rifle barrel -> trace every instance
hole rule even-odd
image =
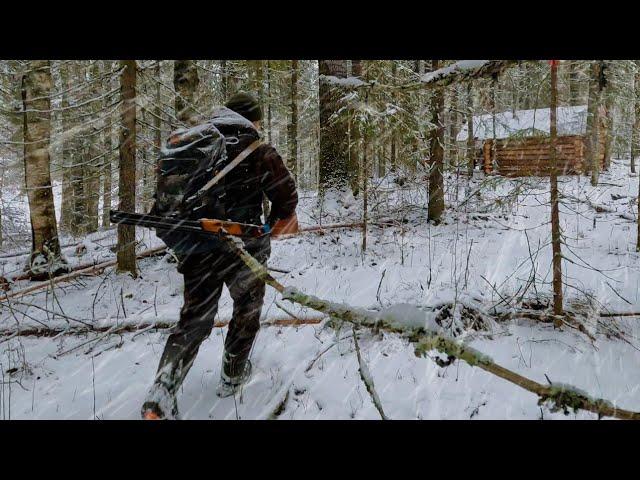
[[[201,221],[180,219],[144,214],[125,212],[114,210],[110,210],[110,219],[112,223],[129,225],[173,231],[179,231],[199,234],[207,236],[217,236],[220,232],[212,231],[205,229]],[[223,228],[229,229],[230,233],[241,236],[253,237],[261,233],[261,227],[257,225],[237,223],[235,222],[220,222],[229,224],[226,226],[222,225]],[[233,232],[234,229],[238,229],[238,232]]]

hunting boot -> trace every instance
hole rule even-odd
[[[230,396],[236,393],[240,387],[249,379],[252,371],[252,366],[251,362],[248,358],[248,352],[243,354],[235,355],[228,353],[225,348],[223,355],[221,374],[216,393],[218,397],[222,398]]]
[[[164,375],[160,375],[155,381],[148,393],[141,411],[142,419],[149,420],[178,420],[178,415],[177,400],[175,394],[171,390],[168,383],[163,379]]]

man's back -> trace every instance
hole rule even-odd
[[[273,226],[277,220],[288,217],[294,213],[298,201],[298,197],[294,181],[275,148],[264,143],[259,147],[246,159],[226,175],[225,182],[225,209],[228,220],[246,223],[260,224],[263,209],[262,194],[266,194],[267,198],[272,202],[271,211],[266,223]]]

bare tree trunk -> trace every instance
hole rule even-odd
[[[78,157],[79,146],[77,142],[74,146],[74,152],[71,157],[72,163],[70,176],[71,178],[73,197],[72,222],[70,231],[73,235],[78,236],[85,233],[86,205],[84,201],[84,172],[81,163],[81,158]]]
[[[142,179],[140,191],[140,207],[144,212],[148,211],[151,197],[153,193],[151,181],[152,174],[148,157],[148,150],[146,142],[142,142],[138,151],[139,162],[137,162],[139,170],[137,177]],[[145,108],[140,109],[140,114],[143,126],[148,124],[146,110]]]
[[[101,161],[97,145],[101,137],[98,131],[98,125],[94,124],[90,131],[90,136],[84,140],[85,146],[84,151],[86,156],[84,162],[84,182],[86,186],[86,210],[87,216],[85,220],[86,229],[86,233],[91,233],[98,230],[99,222],[100,177],[101,169],[97,166]],[[98,80],[100,76],[99,62],[95,60],[89,69],[88,67],[85,76],[89,81],[93,82]],[[98,115],[103,102],[97,102],[91,105],[91,110],[94,116]],[[97,84],[95,88],[100,88]]]
[[[411,164],[411,169],[414,174],[416,171],[417,163],[423,161],[424,154],[421,148],[422,145],[420,139],[414,136],[411,142],[412,160]],[[420,78],[424,72],[424,60],[414,60],[413,70],[417,78]],[[420,117],[423,113],[423,98],[420,92],[417,92],[416,107],[416,117]]]
[[[394,121],[392,125],[391,141],[390,154],[390,164],[391,170],[394,174],[397,170],[397,140],[398,134],[396,122]],[[397,84],[396,75],[397,77],[397,62],[392,59],[391,64],[392,84],[395,85]],[[393,94],[393,100],[395,106],[398,102],[398,96],[397,91],[394,90]]]
[[[70,93],[67,92],[62,95],[61,101],[62,113],[61,111],[62,125],[62,159],[61,163],[62,171],[62,191],[61,208],[60,229],[63,231],[71,231],[72,218],[74,205],[73,196],[73,187],[71,175],[71,168],[72,162],[70,144],[69,131],[71,128],[70,120],[69,105],[69,99]],[[71,88],[69,66],[63,62],[60,66],[60,73],[62,86],[61,90],[66,91]]]
[[[362,253],[366,253],[367,243],[368,213],[368,187],[369,171],[368,142],[369,139],[368,130],[366,128],[362,136],[362,178],[363,188],[362,186],[363,194],[363,224]],[[366,92],[364,101],[366,105],[368,102],[368,92]]]
[[[160,105],[161,105],[161,84],[159,83],[161,78],[160,61],[159,59],[154,66],[154,74],[158,81],[156,84],[155,98],[154,131],[154,154],[153,158],[155,160],[160,153],[162,146],[162,113]],[[155,193],[157,180],[155,174],[155,165],[151,165],[152,174],[150,175],[151,191]],[[149,210],[153,204],[153,195],[150,199]]]
[[[72,124],[69,138],[69,175],[71,183],[72,200],[71,213],[71,222],[69,230],[74,236],[81,236],[85,234],[86,211],[84,174],[83,161],[83,153],[82,149],[83,141],[81,138],[76,138],[76,133],[72,132],[74,127]],[[72,64],[74,68],[69,67],[69,88],[72,87],[72,78],[80,75],[81,66],[77,64]]]
[[[473,123],[474,102],[473,101],[473,91],[470,81],[467,85],[467,99],[468,103],[467,110],[467,131],[468,135],[467,140],[467,162],[469,177],[471,177],[475,168],[475,143]]]
[[[572,106],[577,106],[581,104],[580,88],[579,75],[579,71],[577,61],[573,60],[567,61],[569,72],[569,77],[568,81],[569,85],[569,104]]]
[[[600,123],[602,91],[604,90],[605,81],[602,61],[593,61],[590,69],[589,90],[589,94],[587,114],[587,120],[585,140],[585,162],[584,171],[591,174],[591,184],[595,186],[598,182],[599,172],[599,162],[601,150],[600,133],[599,135]]]
[[[159,155],[162,145],[162,124],[161,120],[162,116],[161,107],[161,79],[160,60],[158,60],[154,68],[154,75],[157,80],[155,87],[156,87],[155,96],[155,110],[154,121],[155,133],[154,138],[155,154]]]
[[[5,166],[0,164],[0,198],[2,198],[2,194],[4,186]],[[3,213],[2,208],[3,202],[0,202],[0,248],[2,247],[3,243],[3,236],[2,223]]]
[[[51,104],[50,100],[52,81],[50,64],[49,60],[35,60],[28,63],[28,69],[22,76],[21,92],[23,105],[24,162],[25,182],[29,206],[32,236],[32,250],[27,267],[31,279],[42,279],[68,271],[68,266],[62,257],[58,235],[50,172],[50,164]]]
[[[635,95],[634,112],[635,116],[631,136],[631,172],[636,173],[635,161],[638,156],[638,152],[640,151],[640,70],[634,75],[634,91]]]
[[[106,152],[110,152],[104,160],[103,173],[103,200],[102,223],[102,227],[106,228],[110,226],[109,212],[111,208],[112,198],[112,157],[111,152],[113,148],[111,134],[113,129],[109,126],[104,134],[104,144]]]
[[[562,278],[562,269],[561,262],[562,258],[561,247],[561,238],[559,212],[559,201],[557,177],[557,77],[557,61],[551,60],[551,95],[550,118],[550,156],[551,164],[550,187],[551,209],[552,244],[553,258],[553,303],[554,315],[559,316],[563,315]],[[561,323],[560,318],[556,321]]]
[[[121,60],[120,64],[123,69],[120,79],[121,101],[121,118],[122,124],[120,132],[119,191],[119,209],[131,212],[135,210],[136,158],[136,60]],[[137,271],[135,255],[135,227],[127,225],[118,225],[117,270],[121,272],[129,272],[133,277],[137,277]]]
[[[223,102],[226,102],[229,97],[228,87],[227,60],[220,60],[221,82],[221,90]]]
[[[456,138],[458,133],[458,98],[457,85],[453,84],[450,88],[449,111],[449,122],[448,135],[449,139],[447,147],[448,152],[447,157],[447,161],[449,165],[458,165],[456,142]]]
[[[298,60],[291,60],[290,100],[290,107],[291,115],[289,125],[288,139],[289,145],[289,169],[297,182],[298,170],[298,161],[297,154],[298,144],[297,140],[298,130],[298,75]]]
[[[602,120],[604,116],[603,98],[606,85],[605,61],[597,61],[595,65],[593,72],[596,81],[595,102],[595,117],[593,121],[593,127],[590,152],[591,172],[591,186],[598,186],[600,167],[600,161],[604,148],[604,144],[602,124]]]
[[[112,163],[113,157],[112,126],[108,125],[103,133],[103,141],[105,152],[105,157],[103,161],[102,177],[103,181],[103,194],[102,227],[106,228],[110,226],[109,212],[111,208],[112,198]],[[111,91],[111,78],[107,76],[104,80],[103,91]],[[103,66],[105,74],[112,70],[112,61],[105,61]],[[105,121],[110,125],[113,121],[113,117],[107,117]],[[105,107],[107,101],[105,99]]]
[[[444,127],[443,123],[444,105],[444,94],[442,89],[436,89],[432,94],[431,106],[432,114],[432,122],[435,127],[431,130],[430,155],[429,164],[430,168],[429,181],[428,219],[436,224],[440,223],[445,206],[444,201],[443,164],[444,150],[443,146],[444,140]],[[432,71],[437,70],[440,64],[439,60],[432,60]]]
[[[612,148],[614,136],[614,100],[613,91],[612,93],[609,88],[607,89],[606,100],[605,115],[601,118],[602,122],[601,126],[602,136],[604,136],[604,164],[603,166],[604,170],[609,170],[611,162]]]
[[[357,110],[350,106],[347,113],[348,123],[348,140],[347,179],[353,193],[355,197],[360,193],[361,187],[365,183],[364,174],[364,150],[366,143],[365,135],[362,129],[362,124],[361,119],[357,114]],[[363,78],[363,65],[362,60],[351,60],[351,76],[357,78]],[[368,101],[368,97],[364,100]]]
[[[199,80],[196,61],[192,60],[174,60],[174,87],[176,92],[175,101],[175,110],[177,119],[186,124],[193,124],[197,123],[197,115],[194,109],[194,97],[199,84]]]
[[[269,59],[266,62],[266,72],[267,94],[267,133],[268,143],[272,144],[272,125],[271,92],[271,65]]]
[[[84,182],[87,188],[85,193],[86,211],[87,216],[85,220],[86,233],[91,233],[98,230],[99,220],[99,201],[100,193],[99,189],[100,185],[100,169],[97,168],[96,163],[101,160],[95,160],[98,155],[98,150],[96,146],[99,136],[94,134],[89,140],[85,148],[87,163],[84,167]]]
[[[339,108],[338,102],[341,96],[342,89],[331,81],[331,77],[346,78],[347,72],[347,65],[345,60],[319,60],[319,73],[320,143],[319,174],[319,184],[321,191],[332,187],[341,188],[347,185],[349,178],[349,146],[346,141],[347,134],[346,122],[336,114]]]
[[[639,179],[638,188],[639,186],[639,193],[637,198],[638,212],[637,221],[638,227],[637,238],[637,242],[636,251],[640,252],[640,175],[638,175]]]

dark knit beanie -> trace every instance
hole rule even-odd
[[[248,93],[242,92],[238,92],[229,99],[225,105],[228,108],[236,112],[252,122],[262,120],[263,114],[261,107],[256,99]]]

